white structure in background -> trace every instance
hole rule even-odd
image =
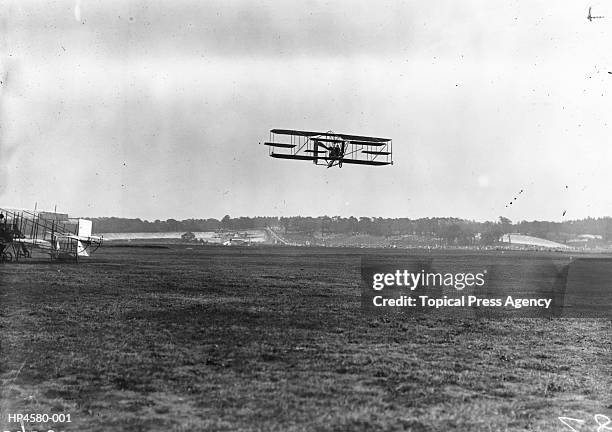
[[[569,249],[570,247],[564,244],[559,243],[544,239],[520,234],[505,234],[500,238],[500,242],[513,245],[528,246],[545,248],[564,249]]]

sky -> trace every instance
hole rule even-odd
[[[38,1],[8,0],[0,13],[0,207],[54,209],[75,216],[119,216],[152,220],[248,216],[294,216],[457,217],[476,220],[565,220],[612,215],[612,73],[612,8],[607,2],[446,0],[438,1],[311,1],[276,0]],[[393,138],[393,166],[352,166],[329,169],[306,162],[270,158],[263,143],[272,128],[315,130]],[[587,21],[588,7],[603,19]]]

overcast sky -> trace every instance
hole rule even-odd
[[[1,11],[0,158],[0,206],[54,209],[74,215],[138,217],[151,220],[233,216],[342,215],[400,217],[452,216],[489,221],[503,215],[515,221],[538,219],[558,220],[612,215],[612,32],[612,7],[605,2],[545,1],[285,1],[25,1],[6,1]],[[272,159],[262,144],[273,127],[392,137],[395,165],[384,167],[356,166],[328,169],[307,162]],[[589,5],[604,19],[586,20]]]

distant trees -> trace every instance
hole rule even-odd
[[[511,220],[503,216],[499,216],[499,222],[500,228],[503,233],[510,233],[512,230],[512,224]]]
[[[231,226],[231,218],[229,215],[225,215],[221,221],[221,227],[227,229],[229,229]]]
[[[489,230],[481,233],[481,238],[480,243],[484,245],[494,245],[500,242],[500,240],[504,233],[501,229],[494,227]]]
[[[498,221],[479,222],[454,218],[423,218],[417,219],[399,218],[341,217],[337,216],[303,217],[243,217],[233,218],[226,214],[221,220],[213,219],[189,219],[180,221],[174,219],[149,221],[145,220],[110,217],[106,218],[94,218],[94,231],[99,233],[122,232],[187,232],[210,231],[221,229],[234,230],[264,228],[268,226],[283,228],[286,233],[321,234],[366,234],[378,236],[392,236],[415,235],[435,239],[446,244],[461,245],[475,244],[479,236],[481,244],[489,245],[497,243],[503,234],[514,232],[557,241],[564,241],[579,234],[588,234],[601,235],[605,241],[612,241],[612,218],[589,218],[581,220],[560,222],[537,221],[512,223],[508,218],[500,216]]]
[[[112,217],[108,218],[92,218],[94,232],[101,233],[109,233],[114,232],[118,233],[131,232],[160,232],[193,231],[214,231],[220,227],[220,222],[215,219],[201,219],[197,220],[193,219],[178,221],[171,219],[167,221],[156,220],[152,222],[135,219],[119,218]]]

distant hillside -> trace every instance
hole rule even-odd
[[[590,218],[581,220],[560,222],[534,221],[513,223],[502,216],[498,221],[479,222],[454,218],[430,218],[410,219],[406,218],[332,217],[325,216],[315,217],[246,217],[232,218],[228,215],[221,219],[198,219],[154,221],[111,217],[101,218],[93,218],[95,233],[126,233],[201,232],[223,230],[265,229],[270,227],[287,238],[320,239],[336,236],[343,238],[342,243],[359,243],[360,236],[370,238],[369,243],[375,238],[386,237],[385,243],[409,243],[451,245],[461,246],[468,245],[496,245],[503,234],[513,233],[535,237],[562,244],[570,243],[580,236],[587,234],[603,244],[612,243],[612,218]]]

